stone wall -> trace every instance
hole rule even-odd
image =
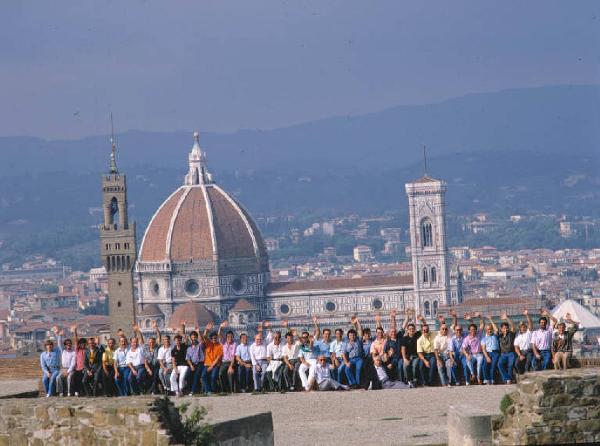
[[[506,401],[504,415],[492,419],[492,439],[494,445],[535,444],[586,443],[600,442],[600,368],[584,368],[564,371],[551,371],[531,373],[527,374],[517,387],[517,391],[509,395],[511,401]]]

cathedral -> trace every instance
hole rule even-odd
[[[184,321],[188,327],[204,326],[209,322],[217,324],[226,319],[235,332],[253,332],[258,321],[271,321],[275,327],[283,318],[296,328],[309,327],[312,315],[317,315],[321,323],[330,327],[347,327],[351,316],[356,314],[365,325],[372,325],[376,311],[385,318],[391,309],[411,308],[433,322],[440,306],[460,303],[462,299],[460,273],[450,269],[446,238],[445,201],[446,184],[427,175],[405,186],[408,197],[412,274],[383,277],[340,278],[315,281],[271,282],[267,250],[259,229],[244,206],[217,184],[207,168],[206,155],[200,147],[197,131],[188,161],[188,170],[182,185],[171,194],[154,213],[148,225],[137,253],[134,223],[128,222],[126,176],[117,170],[114,143],[109,173],[102,176],[104,221],[100,228],[101,256],[109,278],[109,308],[112,332],[136,322],[144,331],[150,331],[154,320],[164,330],[175,330]],[[138,280],[139,288],[136,296],[134,290],[134,274]]]

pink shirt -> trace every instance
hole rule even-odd
[[[84,362],[85,358],[86,348],[77,348],[76,351],[76,366],[75,370],[80,371],[84,369]]]
[[[471,337],[471,335],[467,335],[464,339],[462,345],[462,349],[471,354],[476,354],[481,352],[481,346],[482,332],[478,331],[474,337]]]
[[[222,343],[223,349],[223,356],[222,360],[225,362],[234,361],[235,359],[235,353],[237,345],[234,341],[230,344],[226,343]]]
[[[550,350],[552,344],[552,340],[553,330],[549,325],[544,331],[540,328],[534,331],[531,336],[531,343],[536,346],[537,350]]]

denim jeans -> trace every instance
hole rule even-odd
[[[444,386],[450,383],[451,385],[452,375],[452,369],[450,365],[450,359],[448,354],[442,353],[438,355],[441,361],[441,366],[437,362],[437,369],[440,380],[441,385]]]
[[[136,371],[137,377],[130,369],[129,372],[127,382],[129,386],[131,394],[136,395],[143,393],[144,389],[144,384],[146,373],[144,365],[140,365],[136,367],[134,367]]]
[[[355,357],[350,359],[349,358],[350,368],[344,365],[344,369],[348,383],[348,385],[359,385],[360,383],[361,372],[363,364],[363,360],[359,357]],[[353,365],[354,367],[354,374],[352,370]]]
[[[55,369],[51,369],[50,372],[51,376],[49,378],[45,370],[43,373],[43,379],[42,379],[45,391],[47,395],[53,395],[56,383],[56,380],[61,370],[57,368]]]
[[[542,358],[538,360],[534,355],[532,362],[532,366],[533,370],[546,370],[551,362],[551,354],[550,350],[543,350],[539,351],[539,353],[541,357]]]
[[[515,361],[515,366],[517,370],[517,373],[522,374],[530,370],[532,365],[533,356],[533,352],[531,350],[523,351],[522,349],[521,353],[524,358],[522,361],[517,354]]]
[[[484,372],[484,381],[493,384],[494,382],[494,377],[500,355],[499,351],[493,351],[488,353],[489,358],[490,356],[491,361],[489,362],[485,360],[483,372]]]
[[[500,358],[498,364],[498,368],[503,381],[506,382],[513,380],[513,368],[515,360],[515,352],[505,352],[500,354]]]
[[[219,366],[215,366],[209,371],[206,364],[201,373],[201,377],[203,389],[204,393],[211,393],[217,391],[217,383],[219,371]]]
[[[426,367],[423,360],[419,359],[418,364],[421,377],[421,384],[432,385],[434,381],[435,374],[437,370],[437,362],[434,353],[428,353],[423,355],[425,360],[429,361],[429,368]]]
[[[253,371],[254,387],[255,391],[259,391],[263,389],[264,381],[266,378],[267,369],[268,365],[268,361],[264,360],[257,360],[257,364],[253,366]],[[258,366],[260,366],[260,371],[258,370]]]
[[[204,369],[204,365],[203,362],[199,362],[201,363],[194,364],[194,370],[193,372],[189,371],[192,373],[192,378],[191,393],[193,394],[195,393],[202,375]]]
[[[119,396],[127,396],[129,392],[128,386],[127,384],[129,380],[129,373],[130,371],[128,367],[118,367],[119,374],[118,379],[115,375],[115,384],[116,384]]]
[[[251,384],[252,380],[252,372],[253,368],[244,366],[240,364],[238,367],[238,378],[240,389],[241,391],[245,391],[250,389]]]
[[[408,364],[405,362],[403,362],[403,367],[405,376],[408,382],[413,382],[411,383],[416,384],[417,380],[417,373],[419,366],[420,361],[418,357],[410,357],[408,360]]]

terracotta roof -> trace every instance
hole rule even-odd
[[[412,275],[407,275],[397,276],[369,276],[358,278],[354,278],[332,279],[313,281],[279,282],[272,282],[267,287],[267,293],[291,292],[296,291],[321,291],[351,288],[352,289],[359,288],[382,287],[405,286],[413,286],[413,280]]]
[[[182,186],[163,203],[150,222],[143,239],[140,252],[140,262],[170,261],[177,262],[188,262],[192,260],[212,260],[216,241],[216,252],[218,259],[223,260],[257,256],[266,257],[267,253],[262,237],[255,223],[242,206],[218,186],[211,184],[202,184],[193,186]],[[207,207],[206,197],[209,202]]]
[[[138,316],[142,317],[149,316],[162,316],[163,314],[157,305],[153,303],[149,303],[151,304],[145,304],[143,308],[138,314]]]
[[[256,307],[246,299],[243,298],[238,300],[234,306],[229,310],[231,311],[255,311]]]
[[[202,304],[193,302],[188,302],[177,307],[177,308],[173,313],[168,323],[168,327],[172,329],[176,329],[180,328],[181,324],[184,323],[189,327],[200,327],[205,325],[210,322],[216,323],[218,319],[216,315],[210,311]]]

